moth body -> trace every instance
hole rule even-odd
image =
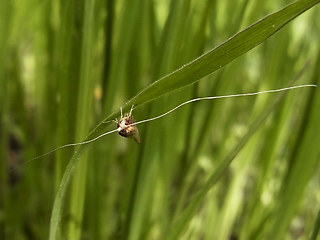
[[[121,111],[121,117],[119,121],[117,121],[117,126],[119,135],[123,136],[121,137],[131,138],[135,140],[139,145],[140,141],[140,140],[138,128],[134,125],[135,122],[132,115],[132,107],[129,114],[125,114],[125,116],[122,116],[122,108]]]

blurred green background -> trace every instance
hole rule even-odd
[[[320,94],[317,88],[290,90],[283,100],[272,106],[277,94],[199,102],[188,105],[159,120],[139,125],[141,144],[121,137],[115,133],[90,144],[90,148],[80,160],[66,198],[58,238],[65,239],[293,239],[307,239],[318,229],[314,226],[320,205]],[[0,171],[0,239],[47,239],[50,231],[50,219],[55,195],[67,164],[75,149],[64,149],[21,166],[24,162],[64,144],[82,141],[97,124],[150,84],[225,41],[236,33],[269,14],[280,9],[293,1],[207,0],[118,0],[9,0],[1,0],[0,5]],[[138,121],[166,112],[183,101],[196,97],[244,93],[286,87],[302,72],[295,84],[310,83],[319,84],[320,64],[320,8],[316,6],[304,13],[262,44],[218,71],[194,84],[165,95],[134,110],[134,118]],[[229,159],[234,160],[205,195],[196,195],[210,183],[210,177]],[[186,208],[198,197],[196,209],[190,216]],[[244,136],[258,122],[259,126],[249,140]],[[270,113],[263,123],[258,120],[271,105]],[[108,130],[117,128],[114,123]]]

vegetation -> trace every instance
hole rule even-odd
[[[320,94],[318,88],[300,89],[256,96],[205,101],[189,104],[160,119],[139,125],[141,144],[112,133],[92,143],[62,149],[38,159],[34,158],[62,145],[92,139],[105,132],[116,129],[114,119],[120,117],[120,107],[127,113],[134,104],[133,117],[138,121],[159,115],[187,100],[197,97],[244,93],[285,87],[305,83],[320,84],[319,12],[318,0],[278,1],[261,1],[232,0],[228,1],[162,0],[145,1],[81,0],[49,1],[26,0],[22,1],[0,1],[0,183],[0,239],[169,239],[317,239],[320,224],[320,173],[319,169],[320,149]]]

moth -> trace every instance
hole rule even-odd
[[[116,118],[116,122],[118,130],[118,134],[123,137],[130,138],[131,138],[137,142],[139,145],[140,143],[140,139],[139,132],[132,115],[133,107],[131,107],[131,109],[129,113],[126,113],[123,117],[122,108],[120,109],[121,111],[121,117],[118,121]]]

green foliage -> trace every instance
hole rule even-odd
[[[48,1],[27,0],[22,2],[0,1],[0,112],[1,120],[0,139],[1,143],[0,186],[0,239],[65,239],[316,239],[319,227],[320,187],[319,183],[320,97],[318,89],[299,89],[286,92],[248,97],[194,103],[179,109],[164,118],[139,125],[142,144],[112,134],[92,143],[62,150],[19,167],[24,162],[63,144],[88,140],[115,128],[114,119],[120,117],[120,105],[125,113],[134,105],[133,113],[136,120],[146,119],[165,112],[184,101],[196,97],[250,92],[278,88],[300,83],[319,83],[320,53],[318,35],[320,28],[318,0],[299,0],[288,5],[284,0],[263,2],[241,0],[223,1],[167,0],[141,1],[86,0]]]

